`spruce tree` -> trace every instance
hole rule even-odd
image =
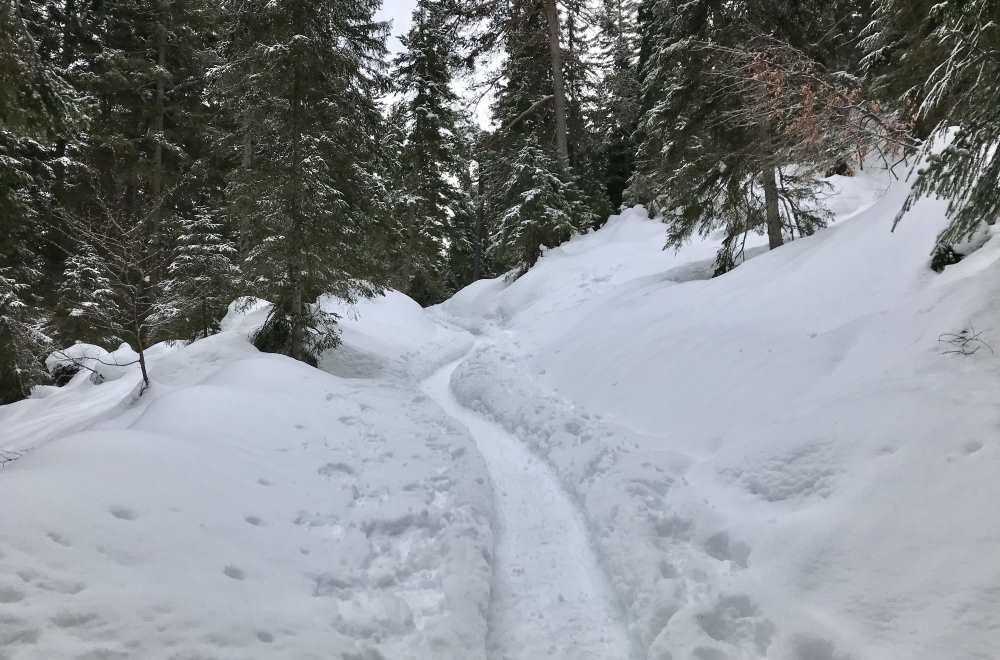
[[[43,218],[51,199],[53,144],[67,134],[79,115],[78,98],[54,64],[45,57],[43,45],[49,30],[43,3],[32,0],[0,0],[0,404],[26,395],[30,386],[43,378],[38,357],[46,349],[47,340],[41,329],[46,318],[41,306],[44,289],[42,252],[48,237]]]
[[[112,290],[112,284],[107,271],[107,265],[94,248],[87,241],[80,240],[75,243],[75,248],[65,261],[64,270],[57,292],[53,315],[62,320],[57,327],[56,337],[62,347],[79,341],[98,345],[110,349],[125,341],[124,337],[97,320],[103,316],[112,318],[124,316],[123,310],[118,309]]]
[[[350,301],[379,293],[385,281],[377,240],[378,218],[387,214],[387,195],[378,172],[376,139],[382,119],[375,102],[387,89],[384,67],[386,25],[372,21],[378,0],[248,0],[228,3],[226,62],[217,70],[218,90],[229,97],[237,126],[233,147],[241,151],[241,164],[232,175],[228,191],[234,220],[247,228],[249,250],[242,266],[252,286],[252,293],[273,303],[273,310],[257,339],[258,346],[304,360],[337,343],[336,318],[312,303],[319,294],[330,293]]]
[[[597,122],[604,147],[604,177],[611,207],[617,209],[622,205],[626,188],[633,172],[635,147],[633,136],[638,123],[640,87],[638,76],[638,2],[634,0],[603,0],[598,17],[598,36],[604,68],[598,91],[599,105]]]
[[[765,232],[773,249],[793,236],[809,234],[825,224],[827,215],[817,200],[823,186],[819,176],[849,153],[862,148],[854,142],[865,134],[856,124],[868,113],[856,98],[858,87],[851,78],[827,66],[837,64],[838,48],[817,47],[827,34],[836,34],[837,15],[821,3],[785,3],[773,1],[718,3],[707,0],[660,0],[643,8],[642,98],[638,140],[637,169],[631,184],[631,200],[646,204],[652,213],[662,213],[668,225],[668,245],[678,246],[694,232],[706,233],[723,227],[727,237],[718,256],[717,272],[724,272],[741,261],[742,236],[749,232]]]
[[[129,250],[141,248],[134,256],[143,262],[144,277],[150,278],[143,295],[159,295],[170,289],[167,273],[177,229],[194,210],[192,200],[202,194],[199,161],[209,156],[209,114],[205,91],[207,69],[215,60],[213,33],[219,15],[213,0],[166,2],[159,0],[105,0],[89,17],[95,36],[73,71],[74,80],[93,101],[89,130],[67,148],[82,164],[67,173],[65,190],[61,195],[67,225],[84,234],[105,238],[117,231],[128,236]],[[81,258],[80,250],[122,252],[112,245],[99,245],[70,236],[68,250]],[[145,346],[161,337],[133,335],[129,340],[141,354]],[[113,322],[131,328],[134,320],[123,318]],[[157,300],[144,300],[142,307],[157,307]],[[57,323],[73,324],[73,319],[57,318]]]
[[[508,181],[504,185],[506,205],[491,239],[491,251],[505,263],[513,267],[516,275],[522,274],[532,267],[541,255],[543,248],[556,246],[568,239],[576,229],[574,222],[574,206],[567,193],[573,186],[565,180],[559,163],[548,151],[529,139],[524,143],[512,165]]]
[[[453,221],[462,211],[465,192],[460,186],[460,179],[468,166],[463,157],[457,107],[459,100],[452,87],[452,70],[458,63],[455,48],[459,38],[458,26],[446,2],[439,0],[418,0],[413,16],[413,26],[406,37],[401,39],[404,50],[395,60],[397,84],[405,99],[397,120],[401,120],[405,133],[399,158],[403,171],[400,183],[404,193],[399,211],[404,252],[400,277],[402,289],[421,304],[439,303],[447,294],[446,246],[451,240]]]
[[[885,93],[896,89],[900,108],[916,125],[918,134],[942,138],[945,128],[955,128],[940,150],[934,151],[936,139],[927,140],[921,154],[926,160],[916,173],[913,188],[900,217],[920,198],[933,195],[949,199],[949,224],[939,237],[935,250],[938,255],[949,255],[954,245],[972,237],[984,223],[994,223],[1000,210],[1000,158],[995,147],[1000,139],[1000,66],[995,55],[1000,45],[1000,6],[987,0],[927,2],[881,1],[876,21],[866,40],[866,62],[879,89]]]
[[[185,320],[185,329],[195,337],[206,337],[217,327],[220,316],[239,291],[241,274],[236,261],[237,249],[219,212],[207,205],[200,205],[181,218],[173,258],[168,268],[168,280],[172,295],[176,296],[179,302],[179,316]]]

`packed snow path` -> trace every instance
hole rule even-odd
[[[423,383],[423,390],[474,437],[489,470],[496,495],[498,528],[489,628],[488,653],[495,660],[621,660],[631,657],[629,639],[603,573],[590,547],[583,519],[548,467],[502,428],[460,405],[451,392],[450,379],[461,359],[440,369]]]

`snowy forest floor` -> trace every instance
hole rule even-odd
[[[888,228],[907,190],[878,171],[833,178],[835,226],[768,254],[751,244],[752,259],[724,277],[708,279],[719,236],[696,240],[675,253],[662,251],[663,227],[635,209],[547,254],[526,277],[478,282],[430,311],[396,292],[350,309],[329,298],[321,303],[343,316],[344,344],[323,358],[320,370],[253,350],[245,338],[267,310],[229,315],[220,334],[192,344],[155,347],[150,358],[154,387],[139,400],[135,370],[111,369],[97,386],[84,373],[64,388],[43,388],[27,401],[0,408],[0,451],[13,458],[0,473],[0,660],[410,659],[569,660],[982,660],[995,658],[1000,644],[1000,519],[991,513],[1000,497],[1000,359],[986,349],[969,356],[949,354],[940,335],[974,327],[1000,348],[1000,244],[994,239],[939,276],[929,270],[927,252],[943,222],[943,203],[922,201],[893,235]]]

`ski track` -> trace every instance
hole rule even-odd
[[[591,547],[583,518],[550,469],[516,438],[497,425],[459,404],[451,392],[450,379],[461,359],[445,366],[424,381],[421,389],[472,434],[486,463],[494,486],[498,526],[494,562],[493,594],[489,616],[488,656],[494,660],[623,660],[632,656],[629,638],[601,567]]]

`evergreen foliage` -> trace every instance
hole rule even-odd
[[[839,35],[838,7],[816,3],[744,2],[718,3],[707,0],[661,0],[643,7],[641,119],[639,123],[637,167],[631,183],[630,199],[646,204],[651,213],[662,213],[668,225],[668,245],[677,246],[694,232],[707,233],[724,227],[727,237],[717,260],[717,272],[724,272],[739,262],[739,251],[732,250],[746,232],[766,232],[773,249],[796,235],[808,235],[827,222],[820,197],[824,188],[819,176],[836,163],[864,151],[868,134],[859,124],[871,113],[861,105],[859,86],[851,75],[828,67],[851,59],[842,46],[824,44],[825,35]],[[854,11],[840,7],[840,14]]]
[[[916,173],[913,188],[900,217],[920,198],[933,195],[947,199],[950,224],[939,237],[935,253],[947,253],[956,244],[971,239],[984,223],[993,224],[1000,213],[1000,156],[996,148],[1000,138],[1000,61],[996,58],[1000,43],[1000,6],[987,0],[927,2],[882,1],[866,42],[866,63],[883,93],[899,93],[897,104],[918,127],[918,132],[932,136],[920,151],[926,162]],[[937,148],[938,139],[944,139],[943,147]]]
[[[227,96],[237,122],[233,147],[245,150],[241,166],[233,169],[228,192],[234,221],[244,225],[248,247],[243,266],[253,295],[274,302],[273,310],[260,341],[296,359],[307,359],[337,343],[336,319],[312,302],[326,292],[350,301],[379,293],[386,279],[380,251],[372,248],[379,216],[386,216],[387,195],[376,167],[378,151],[375,136],[382,119],[374,101],[388,89],[384,68],[386,26],[373,21],[377,0],[250,0],[230,3],[224,64],[215,72],[219,91]]]
[[[446,255],[452,229],[467,203],[460,179],[468,165],[463,156],[462,136],[459,127],[458,98],[452,87],[452,71],[459,64],[455,47],[459,40],[458,25],[444,0],[418,0],[413,16],[413,28],[401,40],[404,50],[395,60],[397,84],[405,98],[401,110],[394,119],[402,123],[404,133],[399,158],[403,172],[399,184],[402,194],[398,211],[405,256],[398,277],[401,289],[422,304],[441,302],[449,290]]]
[[[476,0],[415,0],[412,25],[391,62],[386,48],[387,26],[375,20],[377,0],[0,0],[0,402],[15,400],[46,379],[41,360],[51,348],[82,340],[112,349],[125,340],[141,355],[153,341],[211,334],[231,300],[268,299],[274,309],[256,339],[257,346],[311,362],[338,341],[336,318],[316,302],[325,293],[353,301],[395,286],[423,304],[437,303],[477,278],[526,272],[547,249],[600,224],[623,204],[641,203],[665,219],[668,245],[678,246],[693,234],[723,231],[716,273],[739,266],[748,232],[766,233],[772,248],[825,225],[823,174],[852,172],[869,153],[921,163],[902,214],[923,196],[945,197],[951,222],[934,247],[930,266],[939,270],[960,259],[1000,212],[999,9],[993,0]],[[491,99],[492,128],[480,129],[459,93],[470,70],[476,95]]]
[[[543,248],[556,246],[570,237],[576,228],[574,224],[574,206],[567,194],[572,188],[572,184],[566,181],[556,160],[541,146],[527,141],[521,148],[512,165],[510,177],[504,186],[506,206],[491,241],[491,248],[503,262],[511,265],[517,274],[521,274],[533,266],[541,255]]]

